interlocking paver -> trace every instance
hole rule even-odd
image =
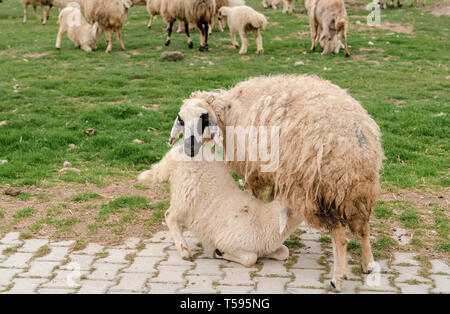
[[[34,253],[38,251],[40,247],[41,247],[49,243],[49,241],[45,239],[31,239],[25,241],[23,246],[17,250],[20,252]]]
[[[120,283],[117,285],[110,288],[108,292],[126,291],[144,293],[147,289],[145,285],[147,281],[150,277],[150,275],[146,275],[139,273],[124,273],[120,275]]]
[[[450,294],[450,276],[446,275],[432,275],[429,277],[433,280],[436,287],[431,290],[431,292],[435,293]]]
[[[191,268],[188,266],[159,266],[157,276],[151,279],[150,278],[150,282],[165,283],[186,283],[186,279],[184,277],[184,273],[185,273]]]
[[[324,284],[319,281],[320,276],[325,272],[321,270],[299,269],[291,269],[291,272],[294,274],[295,278],[293,281],[287,284],[287,287],[292,288],[290,287],[298,288],[296,287],[303,288],[312,288],[310,287],[318,288],[322,288]]]
[[[54,273],[55,276],[48,282],[42,284],[40,288],[50,288],[54,289],[58,288],[67,289],[71,289],[75,288],[79,286],[81,276],[86,275],[86,272],[80,271],[81,272],[76,271],[60,270],[55,270]]]
[[[260,294],[279,294],[286,293],[285,286],[290,280],[291,282],[291,278],[279,278],[273,277],[275,278],[267,277],[255,277],[254,280],[257,284],[256,285],[256,289],[255,293]]]
[[[195,269],[189,271],[190,276],[191,275],[213,275],[220,276],[224,274],[221,268],[222,263],[223,265],[223,260],[213,259],[196,259],[195,262]]]
[[[53,288],[38,288],[37,291],[37,293],[42,294],[71,294],[76,292],[76,289],[71,289],[57,288],[51,289]]]
[[[50,250],[51,249],[50,253],[46,255],[36,259],[38,261],[57,261],[61,262],[65,260],[68,253],[69,249],[68,247],[57,247],[49,246]]]
[[[397,292],[397,289],[391,285],[389,278],[390,277],[394,275],[388,274],[384,274],[374,273],[363,277],[365,277],[364,282],[364,283],[360,288],[359,286],[359,290],[366,291],[374,291]]]
[[[62,266],[61,265],[60,269],[66,269],[70,266],[72,270],[74,264],[79,266],[80,271],[81,270],[85,270],[87,271],[91,269],[93,262],[96,257],[92,255],[81,255],[71,254],[73,255],[69,255],[70,261],[70,263]]]
[[[105,263],[122,264],[128,264],[129,262],[126,258],[127,255],[132,254],[136,252],[135,250],[117,249],[109,249],[105,251],[109,255],[105,258],[101,258],[101,262]]]
[[[0,286],[8,286],[11,282],[12,278],[17,274],[23,271],[19,269],[12,269],[4,268],[0,268]]]
[[[17,252],[10,256],[0,264],[0,267],[13,268],[25,268],[27,267],[29,262],[33,256],[35,254],[31,253],[27,253]]]
[[[123,269],[123,272],[138,273],[145,273],[154,274],[156,271],[156,267],[155,269],[156,264],[160,262],[162,258],[156,257],[135,257],[133,263],[128,267]]]
[[[180,289],[184,288],[184,284],[171,284],[163,283],[165,284],[159,283],[150,283],[149,288],[150,286],[149,294],[173,294],[177,293]]]
[[[18,238],[20,237],[20,233],[18,232],[10,232],[3,237],[5,238],[0,239],[0,243],[2,244],[13,245],[18,245],[22,244],[22,241]]]
[[[193,266],[195,265],[193,262],[182,259],[178,251],[168,251],[168,257],[167,261],[165,261],[161,262],[161,265],[170,266]]]
[[[325,289],[319,289],[301,288],[287,288],[286,291],[291,294],[324,294],[326,293]]]
[[[320,259],[321,255],[317,254],[294,254],[298,257],[296,263],[295,263],[290,267],[293,268],[314,269],[323,269],[326,268],[318,263]]]
[[[283,266],[285,262],[286,261],[280,261],[264,259],[260,261],[264,262],[263,263],[263,266],[261,270],[255,273],[259,276],[269,276],[286,277],[291,276],[291,273],[287,271],[285,267]]]
[[[445,263],[439,260],[431,260],[430,262],[432,266],[431,272],[434,273],[443,273],[450,274],[450,267]]]
[[[101,263],[96,263],[92,264],[95,269],[92,273],[88,275],[88,279],[95,280],[112,280],[117,279],[117,275],[120,269],[122,269],[125,265],[121,264]]]
[[[391,268],[399,273],[399,274],[397,278],[396,277],[395,282],[402,283],[409,281],[425,282],[429,283],[431,281],[430,280],[420,276],[419,272],[421,269],[421,267],[415,266],[406,267],[402,266],[394,266]]]
[[[391,264],[395,265],[404,264],[409,264],[415,266],[419,266],[419,262],[413,258],[416,256],[414,253],[402,253],[396,252],[398,253],[394,253],[394,262]]]
[[[95,254],[103,252],[104,248],[103,246],[94,243],[90,243],[82,250],[74,252],[74,254],[82,254],[95,255]]]
[[[54,247],[59,247],[57,246],[66,247],[70,247],[75,244],[75,241],[73,240],[69,240],[67,241],[51,242],[51,246]]]
[[[254,286],[236,285],[230,286],[232,285],[218,285],[217,287],[216,285],[216,290],[221,294],[246,294],[255,293],[255,288]]]
[[[125,240],[123,245],[119,245],[114,247],[114,248],[121,249],[136,249],[139,244],[142,241],[140,240],[142,239],[133,237]]]
[[[303,253],[316,254],[322,254],[323,252],[321,245],[321,243],[316,241],[302,241],[302,242],[305,246],[300,249],[299,252],[303,254]]]
[[[215,294],[219,292],[215,288],[216,283],[222,278],[218,276],[185,276],[188,282],[184,289],[180,289],[179,293],[190,294]]]
[[[104,294],[109,287],[115,284],[111,281],[93,280],[82,280],[81,283],[81,287],[78,291],[78,294]]]
[[[171,245],[168,243],[146,243],[145,248],[137,253],[137,256],[154,257],[163,257],[167,256],[168,253],[165,252],[165,249]]]
[[[25,278],[15,278],[13,282],[14,286],[8,291],[4,293],[7,294],[31,294],[36,293],[36,288],[41,284],[46,281],[45,279]]]
[[[432,287],[431,284],[412,284],[414,285],[405,284],[399,283],[401,284],[397,284],[403,294],[427,294],[431,288]]]
[[[255,283],[251,278],[250,273],[258,270],[255,268],[237,268],[229,267],[221,269],[225,273],[224,277],[219,282],[219,284],[224,285],[252,285]]]
[[[51,276],[52,273],[54,268],[60,264],[57,262],[36,262],[38,261],[31,263],[31,266],[28,271],[21,274],[20,273],[20,277],[47,277]]]

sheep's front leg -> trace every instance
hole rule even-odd
[[[23,23],[26,24],[27,22],[27,9],[28,5],[26,4],[24,4],[24,14]]]
[[[289,258],[289,250],[285,245],[281,245],[277,250],[266,256],[269,258],[282,261],[283,260],[285,260]]]
[[[117,30],[117,38],[120,44],[120,50],[123,51],[125,50],[125,47],[122,39],[121,30],[119,30],[121,29]]]
[[[184,260],[190,260],[192,255],[191,251],[189,249],[186,241],[183,236],[181,227],[176,214],[176,211],[169,208],[165,215],[165,220],[168,227],[170,231],[174,241],[174,243],[179,252],[181,256]]]
[[[346,247],[345,226],[340,225],[331,231],[331,236],[333,245],[334,261],[334,267],[333,278],[330,284],[330,290],[338,292],[342,291],[344,281],[348,274],[347,259],[346,255],[347,251]]]
[[[361,233],[362,243],[362,267],[363,273],[368,274],[372,273],[374,270],[374,260],[371,247],[370,240],[370,227],[368,223],[366,223]]]
[[[147,26],[150,30],[151,29],[153,21],[154,21],[154,18],[155,20],[157,16],[155,15],[150,15],[149,22]]]
[[[41,10],[42,8],[43,14],[42,25],[46,25],[47,20],[48,16],[47,10],[45,6],[43,5],[41,5]]]
[[[107,48],[105,52],[108,53],[110,53],[112,50],[112,46],[114,31],[110,29],[110,30],[107,31],[108,36],[107,39]]]
[[[262,37],[259,29],[254,32],[255,36],[255,38],[257,46],[257,52],[261,57],[263,54],[263,52]]]
[[[315,51],[316,47],[318,26],[313,15],[312,17],[310,14],[309,19],[310,20],[311,36],[312,42],[311,51]]]
[[[208,50],[208,46],[207,42],[208,36],[208,23],[199,21],[197,24],[197,26],[200,32],[200,44],[199,51],[203,52]]]
[[[168,30],[167,28],[168,36],[166,40],[165,45],[165,46],[169,46],[170,44],[171,39],[171,35],[173,27],[174,21],[170,22],[169,21]]]
[[[283,8],[282,13],[284,14],[288,12],[288,9],[289,5],[288,0],[283,0]]]
[[[184,22],[185,26],[185,31],[187,38],[188,44],[188,48],[191,49],[193,48],[193,43],[191,38],[190,35],[189,23],[186,21]]]
[[[231,28],[230,30],[230,35],[231,41],[233,46],[237,49],[239,48],[239,45],[236,39],[236,34]]]
[[[62,38],[65,33],[65,30],[61,25],[57,35],[56,44],[56,49],[58,49],[59,50],[61,46],[61,42]]]
[[[239,33],[241,40],[242,45],[240,50],[239,53],[240,54],[245,54],[247,53],[248,45],[248,38],[247,34],[243,31],[240,31]]]
[[[217,249],[214,254],[214,257],[219,259],[223,259],[239,263],[247,267],[253,266],[256,262],[257,260],[257,256],[255,253],[247,252],[240,251],[231,253],[221,252]]]

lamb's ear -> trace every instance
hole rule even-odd
[[[221,8],[220,10],[219,8],[219,16],[227,16],[227,10]]]
[[[183,131],[183,124],[182,119],[181,121],[178,115],[172,127],[170,138],[168,142],[168,145],[171,146],[173,145]]]
[[[222,137],[221,129],[219,128],[216,116],[215,116],[214,112],[209,112],[208,115],[208,120],[209,122],[208,127],[210,134],[214,141],[217,146],[221,147],[223,144],[221,139]]]

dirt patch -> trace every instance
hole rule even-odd
[[[450,0],[449,2],[448,0],[441,3],[434,4],[423,8],[424,11],[429,12],[435,16],[440,16],[444,15],[445,16],[449,16],[450,14]]]
[[[353,0],[346,0],[345,2],[345,6],[347,10],[355,10],[357,11],[362,10],[366,10],[367,3],[366,5],[366,3]]]
[[[38,53],[32,53],[24,54],[23,57],[30,58],[40,58],[48,55],[51,54],[51,51],[46,51],[48,52]]]
[[[382,22],[382,24],[378,26],[369,26],[365,24],[361,23],[357,23],[356,25],[358,29],[358,31],[370,31],[376,29],[387,30],[392,31],[397,33],[412,34],[414,33],[414,27],[411,25],[403,25],[399,23]]]

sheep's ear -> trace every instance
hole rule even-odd
[[[168,142],[168,145],[171,146],[173,145],[183,131],[183,124],[184,124],[178,115],[172,127],[170,138]]]
[[[212,104],[214,102],[215,98],[213,95],[210,95],[207,100],[207,101],[208,104]]]

